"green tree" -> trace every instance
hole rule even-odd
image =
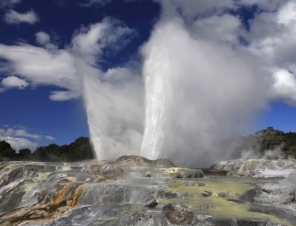
[[[1,141],[0,142],[0,160],[3,161],[9,160],[13,160],[13,158],[14,158],[16,154],[14,149],[12,149],[10,144],[4,140],[3,140]]]
[[[30,159],[31,153],[32,153],[30,149],[26,148],[22,149],[20,149],[19,152],[19,156],[20,160],[26,160]]]

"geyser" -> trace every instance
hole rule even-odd
[[[242,48],[211,40],[204,39],[198,35],[198,29],[188,25],[179,15],[170,14],[169,21],[167,12],[155,26],[150,38],[141,48],[141,53],[143,57],[142,76],[138,75],[130,66],[110,69],[105,72],[93,66],[95,61],[90,57],[78,60],[76,64],[78,74],[83,80],[83,96],[85,101],[91,138],[95,148],[98,159],[114,159],[122,155],[130,154],[141,155],[150,159],[167,158],[186,166],[193,166],[206,167],[218,160],[229,159],[231,151],[231,144],[221,147],[221,140],[230,133],[247,127],[251,116],[265,105],[266,98],[265,73],[257,62],[251,60],[253,56]],[[82,36],[85,40],[93,35],[94,25]],[[94,43],[98,42],[103,35],[101,34]]]
[[[140,76],[138,79],[134,78],[130,80],[130,72],[126,69],[122,69],[120,68],[111,70],[106,73],[100,72],[99,75],[97,70],[93,70],[90,67],[89,70],[84,70],[84,94],[90,134],[92,142],[98,159],[113,159],[125,154],[138,154],[141,145],[143,128],[142,123],[143,115],[142,108],[142,82]],[[110,80],[115,79],[119,79],[115,82]]]
[[[176,17],[173,19],[161,21],[156,26],[149,41],[142,49],[144,60],[143,75],[145,79],[146,99],[145,131],[142,144],[142,155],[148,158],[169,158],[184,165],[193,165],[206,166],[218,160],[229,158],[231,150],[227,147],[222,151],[220,143],[221,139],[228,134],[247,125],[244,122],[265,104],[263,75],[262,71],[258,70],[259,66],[249,60],[246,53],[234,50],[229,46],[200,39],[199,37],[193,37],[181,18]]]

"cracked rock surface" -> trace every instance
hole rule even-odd
[[[33,225],[38,226],[61,225],[141,225],[145,226],[154,225],[250,225],[290,225],[294,218],[292,211],[280,212],[288,205],[294,208],[296,175],[291,175],[283,185],[289,194],[280,196],[276,187],[269,186],[267,182],[251,180],[238,180],[232,177],[210,176],[205,176],[201,170],[178,167],[168,159],[150,160],[137,156],[124,156],[115,161],[72,163],[6,162],[0,163],[0,225]],[[273,204],[277,202],[278,207],[265,210],[266,206],[271,204],[265,201],[268,194],[275,194]],[[233,211],[224,211],[228,208],[233,208]]]

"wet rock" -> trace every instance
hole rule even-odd
[[[250,190],[240,197],[241,193],[237,194],[232,191],[224,190],[223,185],[220,192],[225,192],[226,196],[220,196],[213,183],[220,184],[222,180],[208,177],[204,179],[202,170],[177,167],[164,159],[154,161],[136,156],[131,157],[124,157],[116,162],[108,161],[96,162],[63,164],[63,163],[10,162],[6,164],[0,163],[0,225],[54,226],[71,225],[93,225],[116,226],[120,225],[151,226],[157,225],[161,226],[176,225],[211,225],[212,217],[204,215],[195,216],[199,213],[209,213],[216,208],[214,200],[217,198],[224,201],[250,200],[255,193],[254,201],[265,206],[265,198],[270,194],[274,194],[277,198],[276,188],[262,185],[256,187],[254,194]],[[291,190],[296,182],[296,176],[292,174],[286,179],[285,186],[278,188],[291,192],[286,196],[281,196],[280,206],[293,206],[295,194]],[[293,222],[294,213],[287,212],[290,217],[282,215]],[[239,225],[237,219],[230,219],[231,225]],[[284,214],[270,209],[270,215]],[[215,219],[215,222],[222,222],[222,219]],[[166,203],[180,203],[174,205]]]
[[[163,215],[170,223],[178,225],[195,225],[198,221],[193,212],[189,210],[186,208],[178,207],[172,204],[168,204],[164,206],[162,212]]]
[[[183,184],[186,186],[196,186],[196,182],[194,181],[187,181]]]
[[[239,197],[242,202],[247,202],[252,203],[254,202],[254,198],[257,193],[256,189],[251,189],[247,191],[245,193]]]
[[[285,177],[294,170],[296,170],[296,160],[278,160],[256,159],[240,159],[238,160],[232,160],[218,163],[211,166],[211,169],[216,170],[228,171],[227,176],[244,177],[264,178],[275,177]]]
[[[154,160],[153,163],[155,167],[163,168],[176,167],[176,165],[168,159],[156,159],[158,160]]]
[[[116,165],[91,165],[91,166],[83,168],[81,171],[93,174],[97,174],[102,176],[106,178],[112,178],[119,177],[123,176],[124,172],[124,171],[120,166]]]
[[[145,206],[151,208],[152,208],[158,205],[157,201],[155,199],[151,199],[153,200],[148,200],[150,201],[146,202]]]
[[[152,166],[152,160],[150,160],[144,157],[132,155],[124,155],[126,156],[122,156],[117,159],[116,162],[118,162],[122,164],[132,165],[143,166],[147,166],[145,167]]]
[[[199,169],[181,168],[168,168],[166,172],[167,172],[168,176],[169,174],[171,178],[178,178],[182,179],[191,178],[200,178],[204,177],[204,173],[200,170]]]
[[[137,226],[141,225],[146,226],[156,226],[154,225],[163,226],[169,226],[169,225],[165,218],[159,213],[153,212],[155,213],[147,212],[137,212],[133,213],[128,213],[124,215],[118,220],[112,224],[109,225],[119,226],[117,225],[124,226]]]
[[[204,197],[208,197],[212,195],[212,192],[210,191],[203,191],[205,192],[201,193],[201,196]]]
[[[296,208],[296,171],[290,173],[288,177],[278,183],[270,183],[262,184],[256,187],[256,195],[254,198],[254,202],[261,205],[271,206],[269,205],[277,206],[284,209],[289,210],[295,210]]]
[[[217,219],[211,218],[207,220],[207,223],[209,223],[216,226],[278,226],[278,224],[274,223],[267,219]]]
[[[127,156],[123,156],[117,159],[116,162],[118,162],[122,164],[133,165],[140,166],[153,167],[164,168],[175,167],[175,164],[168,159],[164,159],[150,160],[146,158],[140,156],[130,155],[125,155]]]

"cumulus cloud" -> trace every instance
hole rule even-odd
[[[131,40],[130,39],[134,32],[133,30],[125,26],[121,23],[119,21],[113,20],[109,18],[105,18],[102,23],[98,23],[91,25],[87,27],[82,26],[80,30],[75,34],[72,40],[72,50],[80,57],[86,59],[87,63],[94,64],[101,57],[106,47],[110,48],[114,51],[116,51],[120,48],[126,44],[127,40]],[[118,44],[120,40],[120,46]]]
[[[39,47],[24,44],[16,46],[8,46],[0,44],[0,57],[1,57],[9,61],[9,64],[3,67],[2,70],[22,76],[34,86],[47,85],[55,85],[59,87],[68,89],[74,93],[73,95],[68,95],[70,99],[73,98],[78,98],[81,94],[81,88],[80,79],[75,72],[74,57],[66,50],[60,50],[52,51]],[[65,100],[65,94],[58,95],[60,92],[55,92],[53,96],[53,100]]]
[[[11,88],[16,87],[20,89],[26,88],[29,84],[23,79],[21,79],[15,76],[11,76],[4,78],[2,81],[2,85],[7,88]]]
[[[28,133],[27,131],[23,129],[19,129],[7,128],[6,130],[4,129],[0,129],[0,135],[3,136],[15,136],[28,137],[33,138],[37,140],[40,140],[41,138],[41,136],[37,134]]]
[[[0,135],[0,140],[4,140],[9,143],[14,150],[19,151],[21,149],[28,148],[33,151],[38,147],[38,144],[29,140],[24,138],[13,137],[7,136],[9,137],[4,137]]]
[[[57,45],[56,45],[51,42],[51,38],[49,34],[46,33],[41,31],[42,32],[38,32],[35,34],[36,40],[36,42],[40,45],[46,48],[47,49],[52,50],[56,50],[58,48]]]
[[[59,49],[51,43],[51,38],[47,33],[43,32],[36,33],[36,42],[43,47],[39,47],[23,44],[12,46],[0,45],[0,56],[10,62],[2,66],[4,67],[0,70],[19,75],[29,81],[32,86],[49,85],[54,85],[66,89],[66,91],[53,91],[50,96],[50,100],[62,101],[80,97],[82,93],[81,81],[83,78],[81,74],[77,73],[78,69],[76,64],[77,60],[82,58],[89,64],[95,64],[101,57],[107,47],[113,51],[117,51],[129,41],[129,36],[133,36],[134,31],[125,26],[118,21],[106,18],[100,23],[94,24],[87,27],[83,27],[74,34],[71,45],[67,48],[63,49]]]
[[[16,129],[5,125],[6,129],[0,128],[0,140],[4,140],[11,144],[12,148],[16,150],[17,151],[20,149],[24,148],[28,148],[31,150],[35,150],[39,144],[35,141],[39,141],[43,139],[52,140],[56,139],[55,138],[51,136],[45,136],[38,134],[28,132],[25,128],[20,129]]]
[[[26,23],[33,24],[39,21],[39,18],[37,14],[32,10],[29,11],[25,13],[19,13],[13,10],[11,10],[5,14],[4,18],[6,22],[6,23],[11,24],[15,24]]]
[[[246,39],[250,42],[248,49],[253,53],[261,57],[264,62],[263,65],[267,68],[269,68],[272,75],[273,83],[270,89],[270,98],[272,99],[281,100],[292,106],[296,106],[296,93],[294,92],[296,68],[295,63],[296,52],[295,50],[296,42],[294,38],[296,33],[296,3],[293,1],[272,1],[277,6],[276,10],[264,12],[258,15],[251,21],[250,28],[250,32],[245,35]],[[264,8],[263,2],[261,4]]]
[[[275,72],[273,77],[275,81],[273,85],[270,90],[270,97],[276,100],[280,100],[286,103],[291,106],[296,107],[296,75],[286,70],[280,69]]]

